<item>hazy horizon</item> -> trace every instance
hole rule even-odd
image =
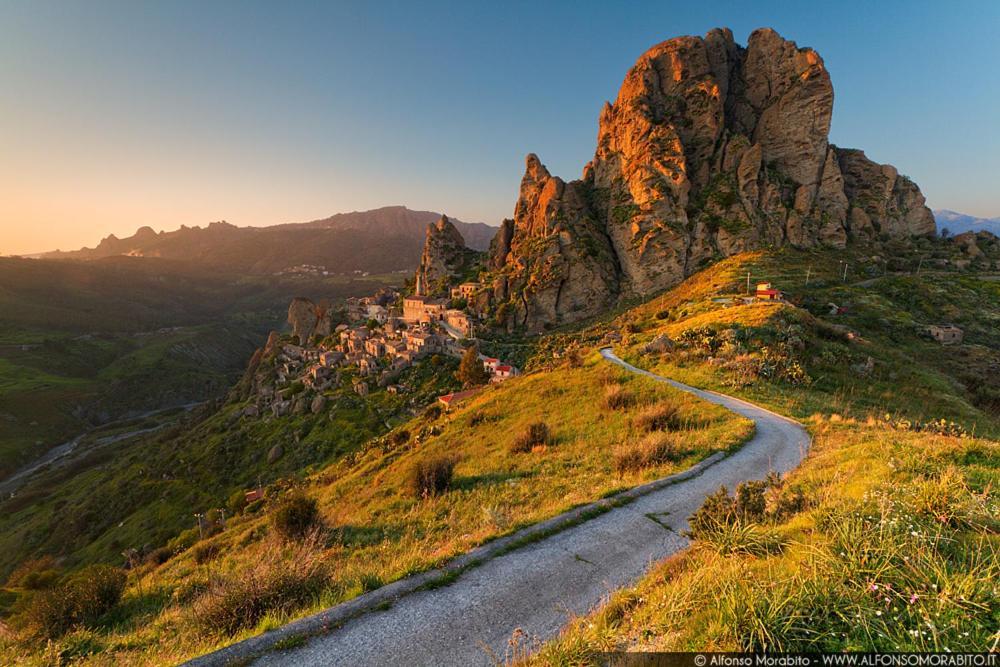
[[[1000,99],[1000,71],[993,67],[991,32],[1000,22],[1000,5],[968,2],[959,9],[928,4],[772,8],[664,3],[627,6],[514,4],[502,8],[439,4],[385,7],[304,6],[292,14],[266,5],[141,4],[110,2],[84,5],[14,2],[0,7],[0,83],[8,94],[0,119],[13,132],[3,139],[0,163],[0,254],[23,254],[96,245],[106,235],[129,236],[140,226],[169,230],[223,220],[239,226],[267,226],[395,205],[442,212],[465,221],[493,224],[512,214],[525,153],[536,152],[556,176],[576,179],[593,152],[600,106],[614,97],[627,70],[645,49],[665,39],[728,25],[741,45],[753,29],[766,26],[822,54],[837,92],[830,141],[863,149],[872,159],[893,164],[919,184],[930,206],[987,218],[999,216],[1000,139],[992,113]],[[961,46],[949,48],[947,59],[928,45],[945,44],[961,35]]]

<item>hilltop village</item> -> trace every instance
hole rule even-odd
[[[405,295],[394,289],[382,289],[370,296],[346,299],[346,309],[335,311],[326,303],[298,297],[292,301],[287,315],[292,334],[283,337],[273,332],[263,351],[263,358],[272,359],[274,373],[257,379],[256,404],[247,408],[246,414],[253,416],[269,411],[275,416],[322,410],[326,404],[322,393],[349,382],[352,390],[362,396],[381,389],[393,394],[405,394],[410,388],[398,380],[404,372],[422,360],[437,355],[460,359],[470,347],[478,347],[475,332],[481,315],[468,307],[472,296],[482,287],[477,282],[463,282],[449,289],[451,299],[420,294]],[[520,374],[519,369],[498,359],[479,354],[488,382],[497,383]]]

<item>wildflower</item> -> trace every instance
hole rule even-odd
[[[877,591],[878,589],[878,585],[875,583],[871,583],[869,589],[871,591]]]
[[[910,598],[909,601],[910,604],[914,604],[918,599],[918,595],[915,593],[913,593]]]

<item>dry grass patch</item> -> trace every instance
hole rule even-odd
[[[613,453],[615,470],[620,475],[631,472],[638,472],[650,467],[677,460],[683,457],[685,453],[676,435],[662,432],[652,432],[633,442],[624,442],[617,446]]]
[[[544,447],[552,443],[552,435],[548,426],[545,422],[536,422],[531,424],[521,433],[514,439],[510,446],[511,453],[526,453],[531,451],[537,447]]]
[[[409,470],[407,482],[412,496],[419,498],[426,498],[442,494],[450,488],[456,463],[454,457],[442,456],[437,456],[418,460],[412,464]]]
[[[675,431],[684,428],[686,424],[677,405],[666,400],[646,408],[633,418],[633,424],[642,432],[664,431]]]
[[[604,407],[609,410],[627,410],[636,404],[636,397],[634,393],[624,387],[620,384],[611,384],[606,387],[603,400]]]
[[[197,628],[204,634],[232,634],[255,626],[266,614],[288,614],[307,606],[320,596],[330,579],[328,569],[322,555],[319,536],[314,531],[302,541],[289,546],[274,539],[262,544],[258,557],[251,566],[211,581],[207,591],[196,600],[191,611],[191,618]]]

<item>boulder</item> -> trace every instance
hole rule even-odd
[[[655,337],[655,338],[645,345],[644,351],[649,354],[662,354],[673,350],[675,346],[673,342],[668,336],[662,334]]]
[[[281,444],[277,444],[272,447],[269,451],[267,455],[267,464],[273,464],[279,460],[283,456],[284,452],[283,446]]]

